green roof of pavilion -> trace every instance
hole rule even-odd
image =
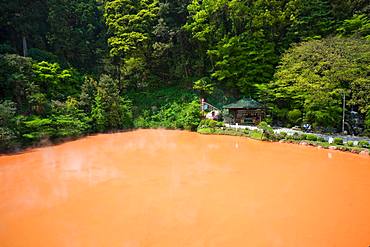
[[[244,98],[234,103],[226,105],[222,108],[227,109],[259,109],[264,108],[262,104],[250,98]]]

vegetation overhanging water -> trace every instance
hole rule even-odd
[[[0,7],[0,151],[16,149],[35,144],[46,138],[55,139],[129,128],[156,127],[196,129],[200,120],[197,103],[203,98],[218,108],[239,98],[251,97],[263,104],[268,112],[265,121],[271,125],[288,127],[308,125],[315,131],[369,135],[370,124],[369,81],[370,47],[369,40],[369,1],[302,0],[276,1],[228,1],[218,0],[196,1],[187,0],[175,1],[150,0],[128,1],[121,0],[95,1],[76,0],[65,3],[58,0],[39,0],[33,1],[3,2]]]

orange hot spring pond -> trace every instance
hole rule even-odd
[[[140,130],[126,133],[96,135],[59,145],[30,150],[16,155],[0,156],[0,247],[32,246],[42,247],[67,246],[120,246],[229,246],[280,246],[284,247],[309,246],[341,246],[366,247],[370,245],[370,158],[352,154],[286,144],[260,142],[237,137],[219,136],[207,136],[189,132],[158,130]]]

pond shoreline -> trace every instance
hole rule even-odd
[[[227,129],[212,129],[212,132],[204,131],[206,129],[199,129],[196,131],[188,131],[204,135],[218,135],[231,136],[242,137],[253,140],[264,142],[282,143],[293,144],[304,146],[309,146],[316,147],[320,149],[327,149],[356,154],[363,156],[370,156],[370,149],[366,148],[355,147],[351,147],[340,145],[331,144],[314,141],[302,140],[279,140],[261,139],[260,136],[256,136],[245,134],[242,129],[237,130],[229,128]],[[111,134],[129,132],[135,131],[143,129],[152,130],[162,130],[185,131],[189,130],[174,129],[162,128],[132,128],[134,129],[129,129],[106,132],[91,133],[82,136],[62,138],[53,140],[47,139],[42,140],[39,142],[32,145],[14,149],[6,152],[0,152],[0,156],[12,155],[16,155],[28,152],[34,149],[60,145],[65,143],[79,140],[85,138],[102,134]]]
[[[305,140],[301,140],[285,139],[275,140],[263,138],[262,133],[259,135],[251,133],[246,134],[242,129],[224,128],[225,129],[219,128],[213,129],[207,128],[202,129],[198,129],[197,133],[205,135],[218,135],[233,136],[237,136],[247,138],[253,140],[265,142],[280,143],[294,144],[303,146],[307,146],[316,147],[319,149],[327,149],[339,151],[348,153],[357,154],[363,156],[370,156],[370,151],[368,148],[354,147],[347,146],[341,145],[330,144],[326,142],[313,141]]]
[[[2,149],[0,152],[0,158],[1,156],[12,155],[16,155],[24,153],[34,149],[50,147],[50,146],[54,146],[61,145],[65,143],[76,141],[86,138],[102,134],[111,134],[128,132],[138,130],[140,129],[124,129],[122,130],[111,131],[105,132],[87,133],[83,135],[71,137],[67,137],[55,139],[45,138],[33,144],[21,147],[17,147],[9,150],[3,151]]]

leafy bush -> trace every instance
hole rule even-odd
[[[299,140],[306,140],[307,138],[307,134],[301,134]]]
[[[270,140],[274,140],[275,138],[274,132],[272,127],[265,122],[263,121],[259,123],[258,128],[262,130],[263,136],[262,134],[262,139]]]
[[[343,151],[349,151],[352,149],[350,147],[342,146],[338,147],[338,150]]]
[[[176,127],[178,127],[182,128],[186,130],[195,130],[198,126],[200,122],[201,114],[200,109],[200,105],[198,101],[192,101],[191,103],[187,104],[185,104],[179,114],[178,118],[176,119],[177,123],[178,123]]]
[[[201,115],[199,101],[196,95],[187,89],[176,87],[167,87],[154,90],[141,92],[129,92],[128,96],[132,100],[134,107],[133,116],[134,114],[134,126],[138,128],[157,128],[180,129],[195,130],[199,124]]]
[[[370,43],[364,39],[333,36],[331,37],[303,42],[290,48],[282,56],[273,81],[271,86],[274,88],[272,97],[275,102],[282,106],[287,105],[303,110],[305,122],[309,123],[314,127],[336,128],[340,127],[342,115],[341,103],[344,90],[348,90],[347,95],[351,94],[351,104],[355,106],[360,112],[365,113],[368,109],[368,101],[364,100],[369,84],[367,79],[368,69],[362,66],[362,64],[369,64],[370,56],[366,55],[370,48]],[[347,83],[345,88],[339,80],[333,80],[333,78],[339,78]]]
[[[318,139],[316,135],[312,134],[307,134],[306,136],[306,140],[311,141],[317,141]]]
[[[0,102],[0,126],[5,126],[10,127],[9,125],[13,124],[12,123],[12,118],[15,116],[16,112],[16,106],[14,102],[7,100]]]
[[[31,142],[36,142],[42,139],[46,138],[50,138],[55,130],[52,124],[52,120],[48,118],[44,118],[42,119],[38,117],[34,117],[29,119],[25,119],[25,121],[21,123],[22,125],[22,137],[24,137],[26,141]]]
[[[299,135],[298,133],[294,133],[291,135],[287,135],[287,138],[285,139],[290,140],[298,140],[296,139],[300,136]]]
[[[354,142],[352,141],[348,141],[347,144],[347,146],[352,147],[354,146]]]
[[[125,128],[125,129],[134,127],[133,126],[133,119],[132,104],[131,100],[130,100],[125,97],[121,97],[120,100],[119,108],[120,118],[121,128]]]
[[[150,120],[151,118],[151,114],[149,110],[144,110],[146,111],[143,111],[142,115],[139,116],[134,119],[134,126],[137,128],[148,128],[152,127],[151,124]]]
[[[205,134],[211,134],[215,133],[215,129],[211,128],[200,128],[202,129],[198,129],[198,133]]]
[[[51,63],[44,61],[41,62],[37,62],[32,64],[32,70],[34,75],[33,78],[34,83],[40,88],[41,92],[46,95],[49,100],[53,99],[56,100],[66,100],[68,96],[73,96],[78,97],[80,90],[84,77],[73,68],[66,69],[62,69],[59,63]]]
[[[88,131],[90,127],[87,122],[83,121],[72,116],[66,115],[58,115],[60,116],[55,116],[52,123],[52,126],[54,130],[52,134],[52,138],[74,137],[76,137],[82,135]]]
[[[133,124],[132,115],[132,105],[131,101],[119,95],[119,90],[117,81],[106,75],[102,75],[98,83],[91,85],[97,88],[96,89],[85,93],[90,93],[92,94],[96,91],[94,98],[93,105],[91,111],[91,115],[93,122],[94,129],[98,131],[102,131],[118,129],[131,128]],[[89,100],[92,96],[85,95]]]
[[[151,126],[149,127],[161,127],[165,128],[172,129],[180,128],[181,123],[178,123],[178,117],[179,117],[182,110],[182,106],[181,105],[177,103],[172,103],[174,104],[169,104],[164,107],[160,108],[160,109],[157,114],[153,114],[151,117]]]
[[[159,127],[171,129],[178,129],[195,130],[198,126],[200,122],[201,114],[200,109],[200,105],[198,101],[194,101],[187,103],[181,103],[173,102],[159,108],[159,110],[154,109],[150,110],[144,110],[141,115],[138,116],[135,121],[135,127],[142,128],[157,128]]]
[[[171,105],[175,103],[179,104],[188,103],[198,99],[196,94],[186,89],[178,87],[165,87],[160,89],[144,91],[136,92],[129,92],[127,96],[137,108],[135,112],[135,117],[142,115],[144,111],[149,111],[148,106],[158,109]],[[155,114],[156,110],[152,110]]]
[[[216,121],[211,119],[205,119],[201,120],[201,121],[198,127],[199,128],[220,128],[224,126],[225,125],[221,122]],[[244,129],[248,131],[250,130],[246,129]]]
[[[337,30],[342,36],[360,36],[369,37],[370,35],[370,21],[368,17],[364,14],[354,14],[352,18],[345,20]]]
[[[90,128],[89,122],[89,118],[85,116],[84,118],[80,119],[76,116],[68,115],[54,115],[47,118],[32,117],[27,119],[23,117],[21,120],[21,127],[20,129],[22,136],[27,143],[34,143],[39,141],[43,139],[54,139],[68,137],[75,137],[80,136],[88,132]]]
[[[202,95],[206,95],[211,94],[214,92],[215,88],[215,84],[207,77],[204,77],[198,80],[193,83],[193,89],[198,90],[200,91]]]
[[[14,118],[16,113],[16,110],[15,103],[11,101],[7,100],[0,102],[0,152],[8,150],[12,148],[18,144],[17,139],[17,135],[16,135]]]
[[[288,134],[285,132],[281,132],[279,133],[282,138],[280,139],[285,139],[286,138]]]
[[[306,134],[302,134],[302,135],[296,132],[292,135],[288,135],[287,138],[289,140],[293,140],[297,141],[302,140],[306,140],[306,136],[307,136]]]
[[[252,130],[254,131],[251,131],[249,136],[254,139],[263,139],[263,133],[257,130]]]
[[[251,130],[250,130],[247,128],[243,130],[244,134],[248,135],[248,137],[251,133]]]
[[[326,142],[326,139],[322,137],[318,136],[317,139],[317,141],[322,142]]]
[[[11,149],[17,146],[18,144],[17,136],[16,135],[12,129],[3,127],[0,127],[0,153]]]
[[[273,130],[271,126],[266,123],[266,122],[263,121],[259,123],[258,128],[259,128],[265,132],[271,132],[269,133],[273,132]]]
[[[364,140],[362,140],[358,142],[358,146],[364,148],[369,148],[370,146],[369,142]]]
[[[343,139],[341,138],[334,138],[333,143],[336,145],[343,145]]]
[[[0,55],[0,101],[3,99],[14,99],[17,104],[17,109],[21,111],[27,111],[29,106],[28,102],[28,98],[30,94],[35,90],[31,87],[33,78],[32,67],[32,59],[27,57],[23,57],[15,54],[7,54],[5,55]]]
[[[300,110],[296,109],[293,110],[288,112],[287,116],[288,120],[291,124],[296,125],[300,123],[302,119],[302,112]]]

